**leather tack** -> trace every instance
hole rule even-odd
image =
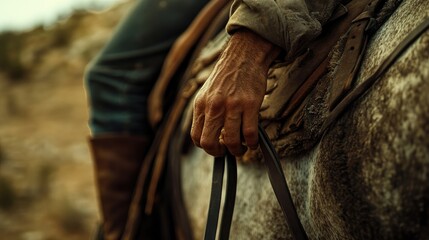
[[[258,129],[258,134],[260,141],[260,147],[264,158],[270,182],[278,202],[283,212],[285,220],[289,228],[294,239],[299,240],[307,240],[308,238],[306,233],[299,218],[283,172],[279,157],[263,128],[259,124]],[[203,240],[215,240],[217,231],[218,219],[220,211],[220,206],[222,194],[222,187],[225,164],[224,157],[215,157],[214,162],[212,186],[205,235]],[[236,191],[237,175],[236,158],[229,153],[226,156],[228,165],[227,172],[226,196],[222,215],[221,226],[219,233],[219,240],[225,240],[229,238],[230,227],[234,208]]]
[[[353,20],[363,11],[366,6],[366,1],[352,1],[344,7],[348,10],[339,7],[340,14],[334,18],[336,19],[325,26],[320,36],[313,42],[307,46],[307,50],[292,63],[279,69],[277,75],[278,86],[265,97],[261,114],[261,119],[265,120],[274,119],[286,119],[292,112],[289,108],[295,108],[301,104],[303,99],[294,95],[303,95],[313,87],[315,83],[310,84],[308,83],[317,79],[311,76],[327,58],[329,54],[342,35],[347,32]],[[318,73],[325,71],[319,68]],[[294,99],[295,103],[291,104],[291,99]]]
[[[384,0],[371,0],[366,5],[365,10],[353,20],[348,33],[347,38],[342,57],[340,59],[333,78],[333,84],[330,92],[329,107],[331,111],[351,88],[356,76],[356,72],[360,67],[362,59],[369,37],[368,29],[373,25],[373,19],[375,16],[375,10]]]

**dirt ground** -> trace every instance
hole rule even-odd
[[[130,3],[124,3],[106,11],[99,13],[78,12],[68,19],[62,21],[47,29],[38,28],[28,32],[9,34],[6,42],[0,50],[1,61],[0,68],[0,239],[42,240],[47,239],[88,239],[95,227],[98,215],[90,154],[86,142],[89,132],[87,125],[88,112],[86,98],[82,81],[85,66],[112,33],[113,28],[130,7]],[[4,66],[15,66],[14,71]]]

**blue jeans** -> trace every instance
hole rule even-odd
[[[149,136],[153,133],[148,123],[147,112],[147,99],[150,92],[159,75],[163,62],[173,43],[177,38],[187,27],[208,0],[138,0],[131,11],[119,26],[111,40],[94,60],[89,64],[85,76],[85,84],[90,106],[90,116],[89,125],[93,136],[108,133],[124,133]]]

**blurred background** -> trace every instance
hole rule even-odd
[[[94,229],[98,216],[91,160],[86,141],[89,131],[87,127],[87,105],[82,80],[85,67],[111,35],[114,27],[131,6],[132,1],[110,0],[0,0],[0,239],[36,240],[55,239],[88,239]]]

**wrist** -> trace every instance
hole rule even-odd
[[[241,30],[234,32],[229,41],[227,46],[225,50],[225,54],[229,56],[234,57],[236,60],[242,57],[249,59],[253,63],[265,68],[268,68],[275,59],[279,54],[281,52],[281,48],[258,35],[258,34],[246,29],[241,29]]]

